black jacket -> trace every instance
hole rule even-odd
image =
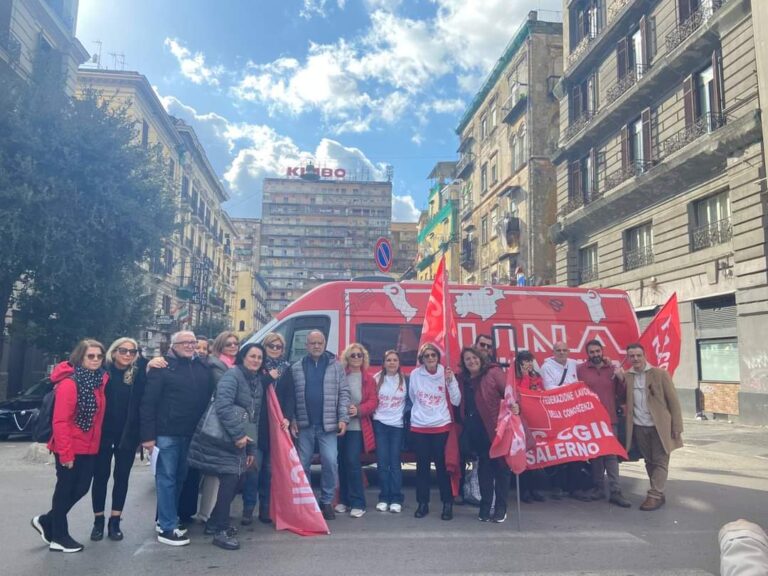
[[[187,359],[179,359],[171,353],[165,357],[168,364],[167,368],[150,370],[147,377],[147,386],[141,403],[140,416],[140,432],[142,441],[156,440],[157,436],[174,436],[191,437],[212,396],[214,386],[210,368],[197,358]]]
[[[135,451],[140,443],[140,408],[145,389],[146,389],[147,373],[146,369],[147,361],[141,357],[136,360],[136,370],[130,388],[130,394],[127,412],[127,417],[119,439],[118,447],[123,450]],[[122,381],[112,382],[112,372],[110,369],[110,381],[108,382],[106,392],[109,393],[109,386],[127,386]]]
[[[188,461],[190,466],[212,475],[227,474],[242,475],[246,469],[246,455],[256,455],[258,434],[252,430],[258,430],[262,403],[267,400],[263,397],[264,387],[261,380],[271,381],[271,377],[265,373],[249,376],[240,366],[235,366],[224,373],[217,385],[215,397],[213,403],[220,423],[231,439],[229,443],[223,445],[197,432],[193,436],[189,450]],[[235,441],[249,434],[254,442],[248,444],[243,448],[235,447]],[[202,418],[198,426],[198,432],[202,424]],[[252,424],[247,426],[246,419]]]

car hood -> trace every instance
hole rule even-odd
[[[32,396],[33,397],[15,398],[0,402],[0,410],[13,410],[11,411],[27,410],[40,407],[42,401],[42,397]]]

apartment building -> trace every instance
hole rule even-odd
[[[76,91],[77,67],[88,59],[88,53],[75,35],[78,8],[79,4],[78,0],[3,0],[0,4],[0,66],[9,68],[25,79],[30,79],[39,66],[44,68],[46,73],[60,73],[67,93],[72,94]]]
[[[268,312],[274,315],[299,296],[323,282],[348,279],[358,276],[375,274],[377,270],[373,255],[377,238],[389,235],[391,220],[392,186],[390,181],[345,179],[346,169],[315,169],[311,164],[303,169],[289,168],[287,178],[268,178],[264,180],[263,191],[260,273],[268,285],[267,304]]]
[[[236,237],[234,241],[235,283],[235,305],[233,309],[234,330],[242,340],[265,325],[271,317],[267,312],[266,301],[267,288],[266,283],[259,273],[261,225],[261,220],[257,218],[233,218],[232,221],[236,231]]]
[[[415,267],[416,278],[420,280],[433,280],[442,256],[446,258],[446,271],[450,281],[456,282],[460,281],[459,260],[458,219],[461,182],[455,181],[456,162],[437,162],[428,177],[432,184],[428,193],[427,207],[423,212],[418,224],[417,244],[418,250]]]
[[[390,275],[397,279],[405,279],[404,276],[414,269],[418,254],[418,223],[414,222],[392,222],[390,238],[393,248],[393,263],[390,271]]]
[[[555,220],[556,202],[556,183],[555,170],[550,158],[557,148],[559,104],[552,91],[562,73],[562,23],[540,21],[534,10],[515,34],[460,121],[456,131],[460,139],[456,179],[461,183],[459,220],[462,281],[468,283],[547,284],[555,281],[555,251],[546,233]]]
[[[765,4],[740,0],[573,0],[564,2],[564,74],[560,85],[560,141],[557,155],[557,221],[550,233],[557,246],[557,282],[564,285],[614,287],[627,290],[643,327],[673,292],[677,294],[683,333],[682,360],[674,378],[687,416],[699,411],[739,416],[743,421],[765,423],[768,419],[768,359],[764,346],[768,308],[768,270],[765,251],[765,162],[758,94],[759,79],[765,72],[756,61],[754,5],[765,11]]]

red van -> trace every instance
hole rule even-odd
[[[639,338],[639,327],[628,296],[624,291],[609,289],[585,289],[565,287],[531,287],[452,285],[449,289],[449,300],[457,327],[460,347],[473,344],[477,334],[493,335],[499,363],[512,363],[517,351],[523,349],[531,351],[540,365],[550,354],[556,341],[567,341],[573,358],[585,358],[585,343],[594,337],[604,344],[606,357],[619,360],[625,356],[624,347]],[[337,354],[353,341],[363,344],[370,353],[372,371],[379,371],[385,350],[393,348],[400,352],[402,366],[409,372],[415,365],[423,318],[432,283],[411,281],[399,282],[383,281],[342,281],[323,284],[311,290],[289,305],[248,340],[258,342],[271,330],[280,333],[287,342],[287,357],[292,363],[306,354],[305,340],[308,332],[317,329],[326,334],[329,352]]]

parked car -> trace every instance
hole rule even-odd
[[[44,396],[52,389],[52,384],[49,378],[44,378],[22,392],[14,398],[0,402],[0,440],[6,440],[10,435],[31,437],[36,419]]]

